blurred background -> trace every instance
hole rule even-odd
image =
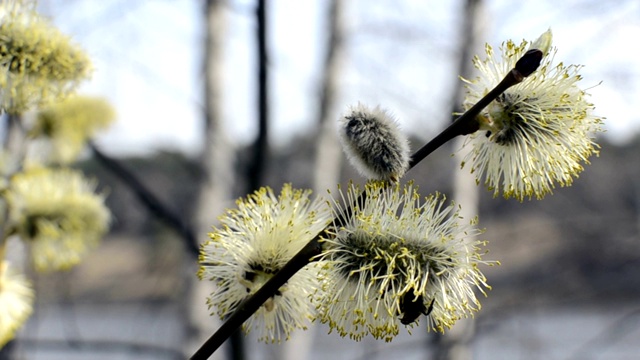
[[[560,188],[540,202],[495,199],[460,167],[459,142],[446,145],[406,175],[418,183],[423,196],[438,190],[461,204],[470,217],[478,214],[490,251],[485,258],[502,262],[501,266],[483,269],[492,288],[475,319],[461,321],[446,335],[433,335],[420,326],[388,343],[366,339],[358,343],[343,339],[322,325],[295,335],[292,341],[280,346],[259,344],[254,338],[237,339],[214,355],[219,359],[386,359],[392,356],[410,359],[637,359],[640,352],[640,149],[639,69],[640,2],[632,0],[608,1],[591,0],[518,2],[499,0],[415,1],[405,0],[170,0],[39,0],[39,10],[90,53],[96,69],[92,80],[79,93],[107,97],[118,111],[118,122],[97,139],[79,167],[99,181],[115,218],[109,236],[81,265],[66,273],[36,276],[37,310],[11,347],[16,359],[181,359],[190,355],[219,325],[205,307],[206,285],[196,281],[196,249],[218,217],[237,198],[267,184],[278,191],[284,182],[321,193],[349,180],[364,181],[345,161],[335,137],[335,120],[352,104],[382,105],[396,116],[415,150],[443,129],[459,109],[463,92],[459,76],[474,77],[471,56],[484,53],[485,42],[497,48],[504,40],[534,40],[550,27],[553,31],[557,62],[583,65],[581,86],[589,92],[597,115],[604,116],[607,132],[598,139],[601,151],[570,188]]]

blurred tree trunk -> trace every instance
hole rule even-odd
[[[479,39],[483,38],[482,34],[485,32],[483,28],[484,4],[482,0],[465,0],[461,22],[460,45],[458,54],[454,55],[458,60],[458,75],[467,78],[472,78],[474,69],[471,59],[474,54],[479,54],[482,49]],[[473,319],[461,319],[445,335],[437,334],[433,337],[436,345],[434,360],[468,360],[473,358],[470,346],[475,332],[475,324]],[[474,177],[467,168],[454,172],[454,201],[461,206],[461,214],[465,221],[469,221],[477,215],[478,209],[478,190]],[[464,87],[462,81],[456,81],[451,99],[453,113],[463,112],[461,105],[464,97]],[[467,153],[458,151],[454,158],[456,169]],[[458,137],[453,144],[455,151],[461,147],[467,137]]]
[[[246,173],[246,188],[244,193],[249,194],[259,189],[263,184],[264,175],[268,159],[269,148],[268,143],[269,99],[269,86],[267,40],[268,35],[267,28],[267,21],[266,0],[258,0],[255,12],[256,28],[255,36],[257,51],[257,103],[258,135],[251,148],[250,159]],[[246,358],[245,351],[245,337],[243,332],[240,328],[229,338],[230,354],[230,359],[237,360],[242,360]]]
[[[247,193],[257,190],[262,184],[267,163],[269,150],[268,143],[269,101],[269,84],[267,40],[268,35],[267,30],[267,21],[266,0],[258,0],[256,11],[256,39],[258,60],[257,85],[258,92],[257,96],[258,136],[252,147],[251,158],[247,175]]]
[[[322,82],[319,97],[319,102],[317,112],[317,124],[319,133],[316,151],[314,178],[314,189],[317,194],[323,195],[327,189],[333,189],[339,181],[341,164],[341,149],[336,131],[336,122],[338,114],[336,107],[336,102],[339,97],[338,82],[344,56],[344,27],[343,10],[346,3],[342,0],[332,0],[329,5],[328,12],[328,29],[327,40]]]
[[[227,25],[223,0],[206,0],[204,11],[205,39],[203,55],[204,87],[204,147],[199,159],[201,171],[196,218],[196,226],[199,242],[207,240],[206,235],[215,223],[217,216],[222,213],[228,200],[232,195],[234,180],[234,168],[235,152],[224,130],[222,119],[224,80],[224,42]],[[205,300],[212,290],[213,284],[208,281],[194,281],[196,264],[192,256],[186,260],[190,263],[188,277],[192,283],[187,311],[189,315],[189,327],[186,352],[190,355],[205,342],[220,324],[216,317],[210,316]],[[220,358],[220,354],[214,354],[214,357]]]
[[[320,86],[317,111],[317,130],[319,134],[317,140],[313,183],[316,196],[326,194],[326,190],[334,188],[339,181],[341,164],[341,147],[337,138],[335,122],[337,115],[336,102],[339,97],[338,84],[344,50],[344,21],[343,16],[345,0],[330,0],[327,9],[327,42],[325,46],[325,57],[322,72],[322,82]],[[291,339],[284,344],[283,349],[284,354],[280,358],[286,360],[302,360],[311,358],[310,352],[317,327],[312,326],[306,331],[300,331],[294,332]]]

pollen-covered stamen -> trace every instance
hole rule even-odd
[[[434,273],[439,274],[455,265],[451,262],[451,255],[447,254],[446,250],[430,244],[421,243],[420,240],[409,240],[370,234],[358,230],[333,242],[335,246],[330,253],[329,260],[335,260],[336,255],[343,257],[339,260],[346,265],[340,269],[344,276],[349,278],[353,281],[369,281],[387,278],[392,284],[387,283],[387,288],[380,290],[381,292],[399,288],[404,283],[417,275]],[[359,274],[358,279],[355,279],[355,274]]]
[[[603,118],[592,115],[593,105],[587,101],[588,94],[578,87],[580,66],[559,64],[552,65],[556,51],[551,46],[551,32],[547,31],[528,48],[541,51],[535,56],[543,55],[540,68],[518,84],[511,87],[501,96],[487,106],[485,112],[478,116],[478,122],[484,133],[471,135],[465,145],[473,147],[463,162],[471,165],[471,172],[475,173],[478,184],[482,182],[497,195],[501,192],[506,198],[514,197],[521,201],[527,198],[542,198],[557,186],[569,186],[583,169],[583,163],[587,163],[590,156],[598,153],[598,146],[595,142],[595,133],[602,131]],[[484,61],[477,57],[473,58],[481,76],[472,81],[468,81],[468,92],[464,103],[467,110],[486,95],[486,90],[496,86],[496,82],[515,66],[517,61],[526,53],[529,43],[523,41],[520,45],[508,40],[501,47],[500,55],[494,53],[489,45],[486,49],[487,57]]]
[[[508,93],[503,93],[488,108],[489,118],[492,119],[492,128],[493,132],[489,131],[486,136],[499,145],[511,145],[524,135],[531,131],[531,124],[521,115],[527,111],[532,111],[530,103],[535,102],[536,98],[523,99],[519,99],[518,96]]]
[[[413,185],[387,187],[381,182],[367,183],[363,205],[354,208],[350,217],[333,235],[322,240],[324,250],[321,258],[327,271],[323,273],[324,291],[319,302],[320,320],[342,335],[358,340],[368,334],[389,341],[398,333],[400,324],[412,326],[422,314],[429,314],[427,329],[442,331],[480,307],[472,289],[486,287],[484,276],[477,270],[477,263],[483,263],[478,252],[478,242],[465,242],[464,238],[476,235],[475,222],[461,223],[459,213],[453,205],[444,206],[442,197],[438,195],[427,197],[423,204]],[[352,185],[346,195],[346,204],[353,204],[353,198],[361,192]],[[338,204],[335,213],[343,211]]]
[[[237,208],[228,210],[220,219],[221,224],[210,233],[211,240],[203,245],[199,260],[201,267],[198,273],[200,279],[214,281],[217,285],[207,301],[213,312],[223,318],[234,312],[245,301],[260,289],[298,252],[315,236],[327,226],[331,219],[329,209],[325,201],[318,199],[311,201],[310,191],[296,190],[287,183],[277,197],[270,188],[263,188],[237,202]],[[242,326],[247,333],[254,328],[258,329],[260,339],[269,342],[278,342],[287,338],[294,329],[306,327],[314,312],[308,295],[318,291],[318,264],[310,264],[299,271],[274,293]]]

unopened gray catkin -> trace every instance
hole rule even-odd
[[[378,107],[372,109],[362,104],[358,104],[339,120],[339,133],[343,148],[352,165],[364,176],[370,179],[397,181],[407,171],[410,157],[409,152],[409,145],[405,136],[401,133],[395,120],[384,110]]]

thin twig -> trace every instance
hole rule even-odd
[[[255,293],[244,301],[228,319],[223,324],[194,354],[190,359],[208,359],[211,354],[234,332],[238,330],[244,321],[250,317],[261,305],[277,291],[297,272],[312,261],[314,257],[321,253],[321,247],[319,243],[319,235],[312,240],[283,266],[283,268],[279,271]]]
[[[435,150],[447,142],[460,135],[466,135],[471,134],[479,130],[479,124],[475,119],[485,107],[510,87],[522,81],[523,77],[514,69],[491,91],[481,99],[471,108],[463,114],[432,140],[421,148],[411,157],[410,169],[425,158]]]
[[[234,332],[268,299],[274,295],[295,273],[311,262],[316,260],[322,249],[318,241],[326,234],[327,228],[313,239],[255,293],[245,300],[223,324],[194,354],[191,358],[193,360],[208,359],[224,342]],[[527,76],[534,72],[541,63],[542,51],[534,49],[528,51],[516,64],[515,68],[510,71],[498,85],[436,137],[412,155],[412,160],[409,167],[411,169],[435,150],[445,143],[459,135],[467,135],[477,131],[479,127],[476,118],[485,107],[510,87],[519,83]],[[332,224],[345,222],[342,216],[334,220]],[[349,209],[342,214],[350,214]]]

